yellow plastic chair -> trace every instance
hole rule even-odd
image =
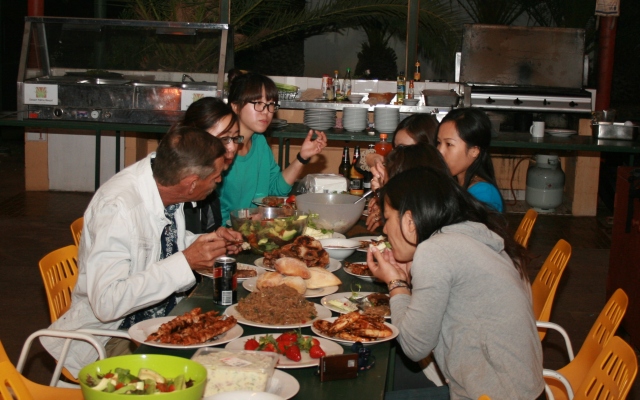
[[[83,217],[81,217],[72,222],[73,223],[70,225],[70,229],[73,237],[74,242],[76,246],[79,246],[83,225]]]
[[[491,398],[487,395],[483,395],[479,397],[478,400],[491,400]]]
[[[81,400],[83,397],[80,389],[61,388],[42,385],[36,383],[29,380],[20,373],[16,367],[10,362],[1,342],[0,343],[0,399],[5,399],[28,400],[34,399],[41,400],[57,400],[61,399],[70,400]]]
[[[533,227],[538,217],[538,213],[533,209],[529,209],[526,213],[519,225],[514,235],[515,241],[525,248],[527,248]]]
[[[572,249],[570,244],[561,238],[551,251],[549,255],[543,264],[532,285],[532,295],[534,315],[537,321],[548,322],[550,318],[551,310],[556,291],[561,277],[570,258]],[[544,328],[539,328],[540,339],[543,340],[548,330]]]
[[[557,371],[567,379],[572,388],[576,388],[580,386],[594,361],[602,351],[604,347],[615,333],[619,326],[625,314],[628,303],[628,297],[623,289],[617,289],[606,304],[593,325],[575,358],[569,362],[566,366]],[[569,398],[564,386],[555,379],[546,379],[546,383],[551,389],[556,400],[563,400]]]
[[[75,245],[70,245],[54,251],[48,254],[40,260],[39,266],[43,281],[49,306],[51,323],[55,321],[70,308],[71,300],[71,293],[77,281],[78,273],[78,247]]]
[[[585,377],[579,387],[574,391],[565,377],[556,371],[544,370],[545,378],[552,377],[563,383],[569,399],[584,400],[606,399],[611,400],[625,400],[628,394],[637,374],[638,366],[638,360],[632,347],[619,337],[615,336],[609,340],[588,370]]]

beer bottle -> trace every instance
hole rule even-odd
[[[343,88],[342,92],[344,97],[348,97],[351,93],[352,88],[352,84],[351,73],[350,68],[348,68],[347,67],[345,76],[343,82]]]
[[[367,169],[364,169],[361,171],[363,175],[363,188],[366,192],[367,191],[371,189],[371,182],[373,175],[371,171]],[[373,150],[375,153],[375,144],[371,143],[367,146],[369,150]]]
[[[416,61],[415,66],[415,70],[413,79],[415,82],[419,82],[421,80],[420,63],[419,61]]]
[[[380,141],[376,143],[374,148],[376,153],[382,155],[383,157],[387,155],[392,150],[392,146],[391,143],[387,142],[387,137],[389,136],[385,133],[380,133]]]
[[[339,165],[339,169],[338,173],[344,177],[348,179],[349,179],[351,166],[350,164],[349,155],[349,149],[346,145],[343,149],[343,152],[341,164]]]
[[[414,99],[414,80],[410,80],[409,85],[407,96],[408,99]]]
[[[341,83],[340,83],[338,70],[334,70],[334,77],[333,81],[334,87],[334,95],[336,99],[337,101],[339,97],[343,97],[343,95],[341,89]]]
[[[358,166],[360,159],[360,150],[359,146],[355,146],[353,160],[351,164],[349,179],[349,192],[353,195],[362,196],[364,192],[363,189],[363,180],[364,176],[359,170]]]

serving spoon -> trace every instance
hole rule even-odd
[[[370,190],[363,194],[362,197],[355,201],[354,204],[357,204],[365,199],[372,194],[374,194],[377,196],[378,191],[377,189],[375,190]]]

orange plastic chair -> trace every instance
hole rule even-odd
[[[527,248],[533,227],[538,217],[538,213],[533,209],[529,209],[526,213],[519,225],[514,235],[515,241],[525,248]]]
[[[46,294],[49,305],[51,323],[55,321],[70,308],[71,300],[71,293],[77,281],[78,273],[78,247],[75,245],[70,245],[54,251],[48,254],[40,260],[39,265],[40,270],[45,287]]]
[[[80,389],[72,389],[47,386],[38,384],[27,379],[17,370],[9,360],[4,348],[0,341],[0,399],[5,399],[28,400],[34,399],[41,400],[57,400],[61,399],[70,400],[81,400],[83,397]]]
[[[479,397],[478,400],[491,400],[491,398],[487,395],[483,395]]]
[[[79,246],[83,225],[83,217],[81,217],[72,222],[73,223],[70,225],[70,229],[73,237],[74,242],[76,246]]]
[[[564,384],[569,399],[582,400],[594,400],[598,399],[617,400],[625,400],[628,394],[637,374],[638,366],[638,360],[632,347],[619,337],[615,336],[609,340],[588,370],[585,377],[579,387],[574,391],[563,375],[555,371],[544,370],[544,377],[554,377]]]
[[[594,361],[602,351],[604,347],[615,333],[619,326],[625,314],[628,303],[628,297],[623,289],[617,289],[606,304],[593,325],[575,358],[569,362],[566,366],[557,371],[565,377],[573,389],[580,386]],[[554,379],[546,379],[546,383],[551,389],[556,400],[563,400],[569,398],[564,386]]]
[[[532,285],[532,295],[534,315],[537,321],[545,322],[549,321],[554,298],[559,282],[571,255],[572,249],[570,244],[561,238],[551,251],[549,255],[543,264]],[[538,329],[541,341],[546,336],[547,329],[542,328]]]

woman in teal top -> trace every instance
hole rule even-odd
[[[477,199],[499,212],[504,212],[504,202],[496,184],[495,175],[489,149],[491,138],[491,123],[484,111],[476,108],[461,108],[450,111],[442,120],[438,128],[437,139],[437,147],[443,156],[450,170],[452,176],[457,179],[458,183]]]
[[[223,182],[218,187],[221,203],[222,221],[228,221],[230,212],[237,209],[253,207],[252,199],[269,195],[282,196],[288,195],[292,186],[304,167],[314,155],[319,154],[328,143],[324,132],[310,130],[295,160],[282,172],[277,164],[270,147],[262,133],[266,131],[278,107],[278,90],[273,81],[266,76],[254,73],[247,73],[235,77],[230,83],[228,101],[238,116],[240,127],[240,135],[244,137],[244,142],[239,146],[236,158],[224,176]]]

